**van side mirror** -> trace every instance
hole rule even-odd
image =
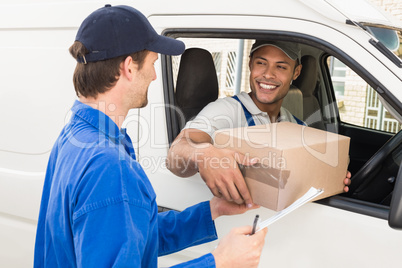
[[[402,164],[401,162],[399,169],[397,177],[395,184],[392,198],[391,202],[389,215],[388,219],[388,223],[390,227],[395,229],[402,230]]]

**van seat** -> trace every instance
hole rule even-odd
[[[291,85],[289,90],[287,94],[283,100],[282,105],[285,108],[292,114],[297,117],[297,118],[302,120],[303,118],[303,95],[300,89],[293,85]]]
[[[323,121],[321,109],[319,103],[317,99],[314,95],[314,91],[316,87],[317,81],[317,63],[315,57],[308,55],[306,55],[301,58],[302,70],[298,78],[294,81],[294,85],[298,87],[301,91],[303,95],[303,119],[309,126],[320,129],[325,130],[325,126]]]
[[[216,100],[218,98],[219,90],[218,81],[215,67],[211,53],[205,49],[197,48],[189,48],[182,54],[178,74],[175,97],[177,107],[181,109],[182,115],[183,118],[179,118],[179,129],[183,128],[186,122],[193,118],[209,103]]]

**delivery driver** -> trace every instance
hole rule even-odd
[[[121,126],[130,109],[144,107],[147,103],[148,85],[157,78],[154,65],[158,58],[158,53],[177,55],[184,51],[184,44],[179,41],[158,35],[143,15],[135,9],[127,6],[106,6],[89,15],[83,22],[78,31],[75,42],[69,51],[77,61],[73,81],[79,99],[73,104],[71,121],[64,127],[51,152],[44,185],[37,230],[34,261],[34,267],[157,267],[157,258],[195,245],[211,241],[217,238],[213,220],[220,216],[242,213],[249,209],[244,205],[238,205],[215,197],[209,202],[200,203],[179,213],[173,211],[158,213],[154,190],[144,171],[135,159],[135,153],[130,138]],[[213,252],[177,266],[181,267],[257,267],[267,229],[249,236],[252,230],[251,225],[231,230]]]
[[[300,74],[302,67],[300,63],[301,53],[299,45],[294,43],[275,41],[256,40],[251,49],[249,62],[250,76],[250,93],[242,92],[234,97],[230,97],[219,99],[207,105],[193,120],[189,121],[173,143],[168,153],[167,166],[177,176],[186,177],[191,176],[198,172],[213,194],[218,197],[222,196],[227,200],[240,204],[245,203],[252,208],[252,199],[237,164],[250,165],[256,163],[256,159],[248,159],[242,154],[229,149],[218,149],[213,146],[213,135],[216,130],[227,128],[234,128],[265,124],[273,122],[291,122],[304,125],[305,123],[291,114],[288,110],[281,106],[284,98],[288,92],[291,84]],[[347,193],[351,175],[348,171],[344,183],[344,191]]]

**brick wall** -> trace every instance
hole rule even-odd
[[[369,1],[378,6],[379,6],[388,13],[389,13],[396,19],[400,21],[402,20],[402,2],[399,0],[371,0]]]
[[[349,68],[346,73],[345,89],[344,93],[344,97],[338,100],[338,106],[340,114],[342,121],[346,122],[360,126],[364,126],[365,111],[366,103],[367,83],[352,71]]]

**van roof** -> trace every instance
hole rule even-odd
[[[279,2],[273,2],[258,0],[247,3],[243,0],[229,0],[193,2],[190,6],[183,1],[170,1],[168,5],[164,0],[154,0],[152,5],[137,6],[148,16],[155,15],[238,15],[263,16],[271,16],[302,19],[304,20],[320,22],[328,25],[328,20],[334,21],[338,23],[345,23],[347,20],[362,23],[366,23],[372,25],[378,25],[389,26],[386,28],[402,29],[402,23],[398,20],[380,9],[380,7],[374,5],[368,0],[354,0],[350,1],[342,0],[282,0]]]
[[[351,1],[339,0],[323,0],[332,6],[351,20],[362,23],[369,24],[379,25],[390,26],[390,28],[402,28],[401,22],[383,11],[379,8],[370,3],[365,0],[355,0]]]
[[[132,1],[122,0],[123,4],[132,5],[147,16],[170,15],[228,15],[269,16],[289,18],[294,18],[327,24],[331,21],[338,23],[345,23],[348,19],[353,21],[390,26],[402,29],[401,22],[393,18],[380,10],[368,2],[368,0],[355,0],[351,1],[339,0],[283,0],[276,2],[258,0],[248,3],[243,0],[231,0],[209,1],[207,0],[189,3],[188,1],[178,0],[166,2],[165,0],[154,0],[151,5],[148,1],[137,2],[133,5]],[[78,27],[84,18],[95,9],[103,6],[96,1],[83,2],[80,9],[76,9],[77,3],[74,1],[64,1],[56,4],[52,4],[53,12],[49,12],[44,6],[49,5],[49,3],[37,3],[33,2],[27,5],[23,5],[10,3],[0,5],[0,24],[0,28],[27,28],[26,21],[30,21],[30,27],[36,28],[52,26],[54,27],[63,26]],[[75,14],[70,16],[66,16],[60,19],[60,14],[64,14],[66,9],[70,11],[69,7],[75,10]]]

